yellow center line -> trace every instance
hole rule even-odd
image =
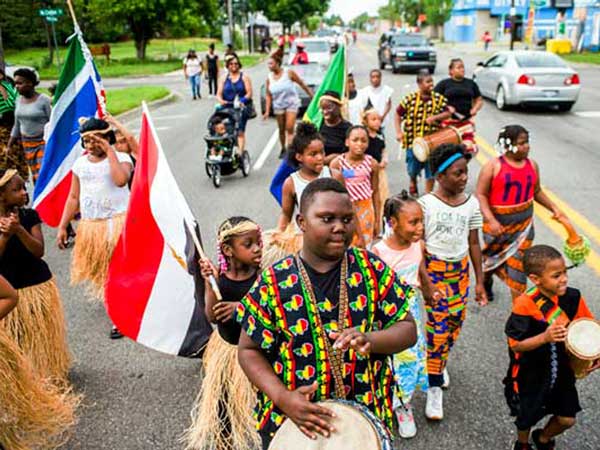
[[[583,229],[588,237],[593,239],[599,243],[600,231],[586,219],[561,200],[554,194],[550,195],[546,187],[543,188],[549,196],[569,218]],[[536,215],[550,230],[564,241],[566,238],[566,232],[563,226],[553,219],[551,215],[547,210],[536,203],[534,209]],[[585,262],[596,274],[600,276],[600,255],[592,249]],[[492,157],[497,157],[497,152],[485,141],[478,136],[477,143],[479,147]],[[490,159],[481,152],[478,152],[475,158],[479,164],[483,166]]]

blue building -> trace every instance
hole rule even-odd
[[[491,33],[495,41],[509,40],[508,29],[510,25],[508,19],[511,7],[511,0],[456,0],[454,6],[451,17],[444,27],[444,37],[446,41],[455,42],[474,42],[480,40],[486,30]],[[583,28],[583,47],[589,49],[596,50],[600,49],[600,0],[575,0],[574,8],[566,8],[566,20],[567,36],[572,36],[579,27]],[[534,40],[554,37],[556,33],[556,18],[559,11],[550,5],[550,0],[533,0],[535,4],[540,6],[535,9],[534,28]],[[514,0],[517,19],[517,31],[524,34],[527,23],[527,18],[531,0]]]

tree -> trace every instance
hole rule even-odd
[[[306,19],[306,26],[309,32],[309,33],[313,33],[315,31],[319,28],[322,21],[322,18],[319,16],[311,16]]]
[[[316,15],[320,15],[325,13],[329,6],[330,0],[250,0],[249,4],[253,11],[262,11],[270,20],[281,22],[285,29],[289,29],[294,23],[299,22],[305,24],[309,17]]]
[[[378,12],[381,19],[390,20],[393,24],[398,20],[400,20],[411,25],[415,25],[419,15],[423,12],[424,8],[422,4],[422,0],[389,0],[389,4],[379,8]]]
[[[369,21],[370,19],[368,13],[364,12],[350,21],[350,26],[355,29],[362,30]]]
[[[427,17],[427,23],[436,27],[443,26],[450,18],[453,7],[454,1],[452,0],[424,0],[424,10]]]
[[[332,26],[344,26],[344,22],[341,16],[335,14],[324,18],[323,22],[327,25],[331,27]]]

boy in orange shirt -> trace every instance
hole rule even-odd
[[[564,342],[567,336],[567,327],[570,322],[583,317],[594,318],[579,290],[567,286],[568,279],[565,262],[561,254],[551,246],[537,245],[526,250],[523,263],[526,274],[535,286],[514,301],[512,312],[505,329],[508,339],[510,359],[510,366],[505,382],[505,394],[512,416],[516,416],[518,437],[514,450],[529,450],[534,448],[529,442],[530,429],[548,414],[552,415],[545,427],[536,429],[531,434],[536,450],[551,450],[555,448],[554,438],[573,426],[576,422],[575,416],[581,409],[575,384],[575,377],[570,365]],[[597,370],[600,366],[599,359],[589,371]]]

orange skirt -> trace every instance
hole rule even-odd
[[[356,219],[356,228],[352,244],[354,246],[370,249],[374,239],[375,223],[375,212],[372,199],[365,199],[367,200],[352,201]]]

